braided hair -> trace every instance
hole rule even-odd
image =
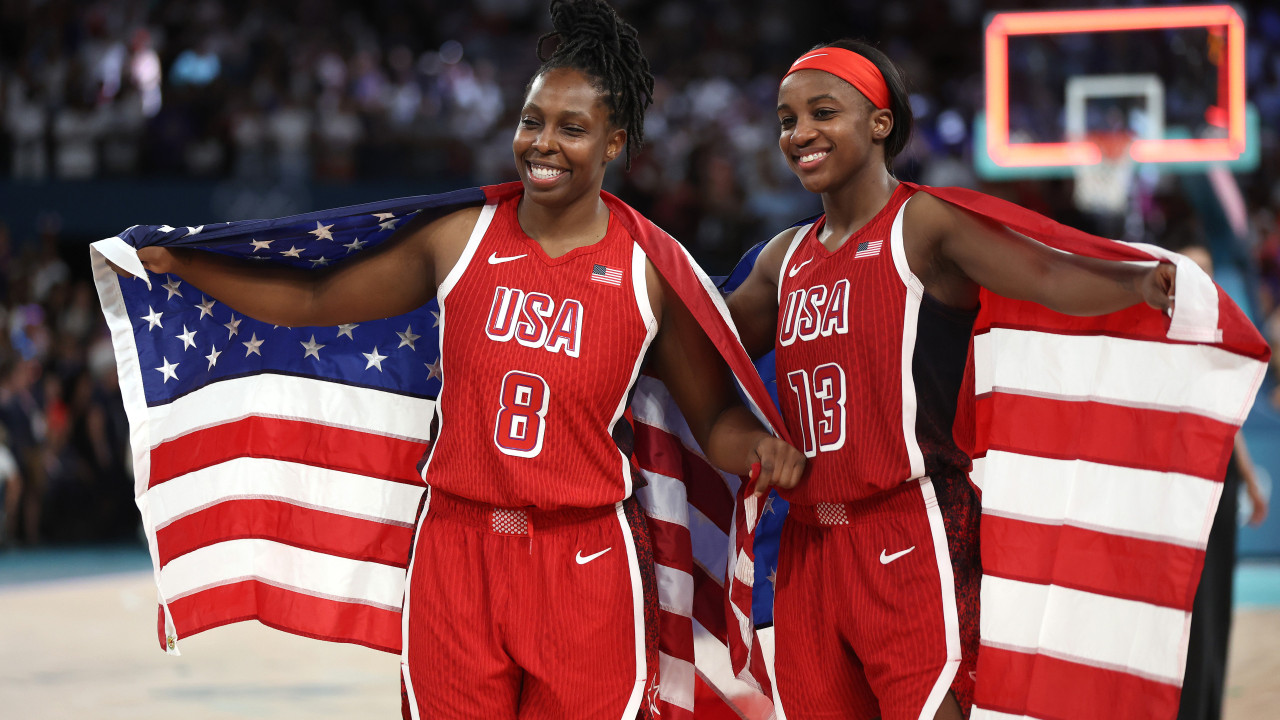
[[[593,87],[601,93],[610,113],[609,122],[626,131],[626,169],[630,168],[632,153],[643,144],[644,111],[652,100],[654,81],[649,64],[640,47],[636,29],[620,18],[604,0],[552,0],[550,6],[553,30],[538,38],[537,53],[542,63],[534,79],[553,69],[570,68],[581,71],[591,79]],[[542,46],[549,38],[557,38],[559,42],[549,57],[543,57]]]

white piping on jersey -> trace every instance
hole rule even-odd
[[[636,673],[636,678],[631,695],[620,720],[627,720],[637,717],[642,703],[644,699],[648,675],[645,625],[644,590],[637,552],[631,527],[626,516],[623,502],[614,505],[625,547],[632,591]]]
[[[444,300],[451,288],[456,284],[471,262],[495,214],[498,203],[490,202],[483,207],[472,232],[461,255],[458,260],[437,289],[436,295],[443,311]]]
[[[916,434],[917,399],[912,370],[913,358],[917,335],[920,308],[924,292],[923,284],[910,270],[906,257],[903,236],[903,227],[906,207],[911,198],[907,199],[898,210],[890,231],[890,246],[894,264],[906,288],[901,354],[902,432],[910,467],[910,478],[922,477],[925,472],[923,456]]]
[[[658,330],[658,322],[655,316],[649,299],[646,268],[647,258],[639,244],[632,240],[632,251],[631,272],[633,295],[646,332],[642,346],[638,351],[629,382],[623,391],[608,427],[611,432],[625,412],[631,393],[647,354],[648,349]],[[630,460],[628,456],[620,452],[624,490],[624,498],[630,497],[633,491]]]
[[[444,339],[447,316],[445,298],[448,293],[464,274],[480,245],[495,214],[498,202],[490,202],[483,207],[461,256],[437,289],[437,299],[439,308],[438,341],[441,384],[434,407],[434,413],[439,422],[437,427],[443,428],[442,398],[446,390],[444,359]],[[433,443],[430,453],[422,466],[420,475],[425,482],[430,463],[440,443]]]
[[[420,715],[414,687],[411,678],[409,651],[410,646],[409,637],[410,598],[416,553],[412,553],[406,575],[402,613],[402,643],[401,670],[412,720],[420,720]],[[421,529],[429,512],[431,501],[431,488],[427,486],[423,508],[420,514],[414,534],[413,548],[419,547]]]
[[[784,256],[779,272],[779,276],[777,280],[777,287],[778,291],[777,296],[778,305],[781,306],[782,302],[782,291],[783,283],[787,276],[787,269],[794,254],[811,227],[814,223],[809,223],[797,229],[792,239]]]
[[[931,720],[944,700],[962,661],[962,650],[960,645],[958,613],[954,576],[944,522],[932,482],[929,477],[921,477],[918,481],[927,514],[940,584],[941,602],[943,613],[946,654],[946,661],[919,715],[920,720]]]

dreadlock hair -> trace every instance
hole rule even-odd
[[[542,64],[533,79],[555,68],[571,68],[581,71],[591,79],[593,87],[601,93],[610,113],[609,122],[626,131],[626,168],[630,170],[632,153],[643,144],[644,111],[652,101],[654,81],[649,64],[640,47],[636,29],[620,18],[604,0],[552,0],[550,6],[553,31],[540,36],[537,45],[537,55]],[[557,38],[559,42],[549,57],[543,57],[542,46],[549,38]]]
[[[889,109],[893,114],[894,124],[884,145],[884,161],[889,173],[893,176],[893,162],[896,156],[904,150],[912,132],[913,124],[913,116],[904,76],[898,67],[881,51],[867,42],[848,38],[820,44],[810,48],[810,52],[826,47],[835,47],[851,51],[861,55],[874,64],[879,70],[885,81],[890,97]]]

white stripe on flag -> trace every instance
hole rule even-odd
[[[972,709],[970,716],[970,720],[1031,720],[1028,716],[1011,714],[982,708],[975,705]]]
[[[691,662],[663,653],[659,653],[659,663],[661,678],[660,696],[667,702],[692,713],[694,711],[695,695],[694,667]]]
[[[1220,490],[1220,483],[1182,474],[1119,467],[1080,460],[1059,460],[992,450],[987,454],[984,465],[983,509],[985,513],[1049,524],[1067,524],[1124,536],[1168,542],[1203,549],[1205,540],[1203,531],[1205,508],[1211,504]]]
[[[1189,621],[1189,613],[1141,602],[1108,597],[1061,587],[1027,583],[986,575],[982,581],[980,625],[983,644],[1046,655],[1097,667],[1119,670],[1159,682],[1180,683],[1183,676],[1183,653],[1181,646]]]
[[[682,570],[656,563],[654,567],[656,573],[660,607],[668,612],[685,617],[692,617],[693,611],[694,581],[690,574]]]
[[[397,611],[402,607],[406,573],[402,568],[348,559],[258,539],[239,539],[198,549],[173,560],[160,571],[160,593],[167,603],[205,588],[221,586],[241,579],[258,578],[270,584],[316,596],[358,602]]]
[[[1088,399],[1128,406],[1192,412],[1226,422],[1239,424],[1252,404],[1254,381],[1264,364],[1256,360],[1215,348],[1197,345],[1174,344],[1101,336],[1073,336],[1031,331],[997,328],[975,337],[976,393],[980,395],[996,390],[1069,399]],[[1037,362],[1000,363],[991,367],[990,357],[1037,357]]]
[[[174,520],[221,501],[256,497],[277,499],[299,506],[316,508],[346,516],[364,518],[411,527],[415,521],[422,487],[291,462],[256,458],[237,458],[178,477],[151,488],[146,494],[156,528],[162,528]]]
[[[164,405],[148,408],[149,418],[158,435],[153,440],[154,444],[185,435],[193,431],[252,415],[318,422],[320,418],[327,418],[326,426],[350,428],[420,442],[427,441],[435,401],[376,389],[285,375],[264,374],[215,382]],[[332,418],[342,418],[342,425],[334,425]]]

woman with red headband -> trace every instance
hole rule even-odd
[[[825,213],[813,223],[781,232],[765,246],[748,278],[728,301],[745,346],[756,357],[774,349],[783,417],[810,457],[806,480],[782,495],[792,503],[781,538],[775,606],[777,688],[790,720],[817,718],[958,718],[967,716],[973,695],[981,569],[978,551],[979,504],[966,474],[972,463],[963,443],[973,421],[960,397],[980,286],[1010,298],[1032,301],[1067,315],[1099,315],[1144,302],[1162,310],[1172,307],[1174,266],[1163,263],[1151,268],[1064,254],[899,181],[892,174],[892,160],[906,145],[913,119],[900,72],[882,53],[861,42],[844,41],[815,48],[793,63],[779,88],[780,149],[805,188],[821,195]]]

